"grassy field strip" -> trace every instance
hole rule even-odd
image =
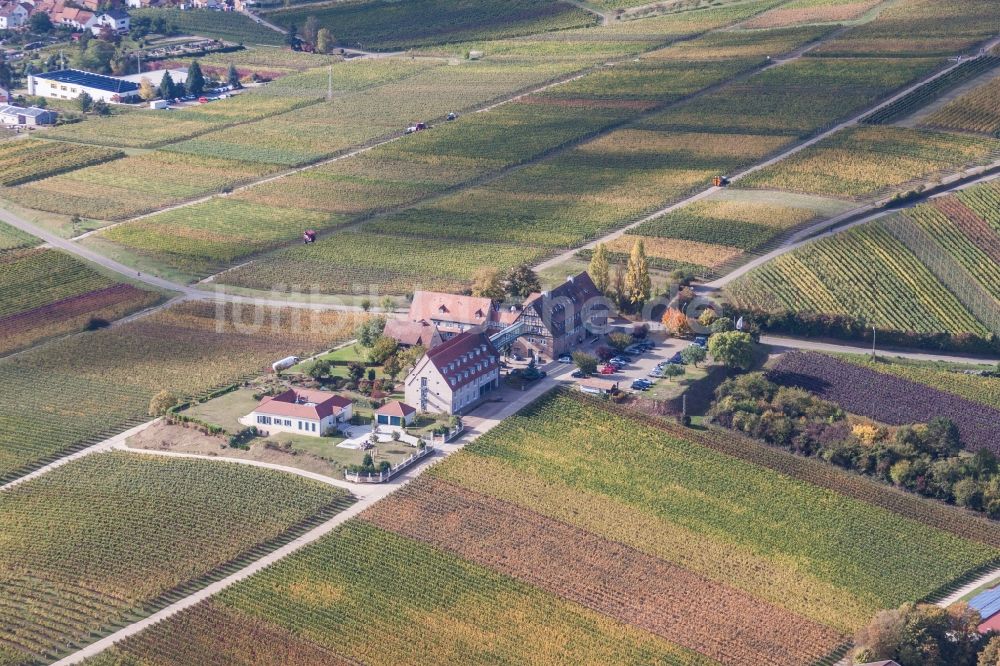
[[[891,104],[936,78],[943,76],[961,64],[956,63],[918,81],[877,104],[864,110],[856,115],[790,147],[771,157],[731,176],[730,181],[734,183],[743,178],[794,155],[812,146],[846,128],[857,125],[864,117]],[[575,249],[566,251],[536,264],[536,270],[546,270],[572,259],[581,250],[591,250],[601,243],[609,243],[640,226],[664,216],[721,190],[713,186],[701,191],[692,196],[663,208],[602,237],[589,242]],[[822,221],[804,231],[803,235],[809,235],[828,226],[829,221]],[[714,280],[709,286],[721,285],[731,280],[731,273]],[[790,249],[787,244],[763,257],[779,256]],[[990,41],[987,50],[1000,43],[1000,36]],[[858,211],[850,211],[845,217]],[[791,238],[786,242],[797,242]],[[743,274],[742,268],[735,268]]]

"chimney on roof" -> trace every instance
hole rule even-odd
[[[574,282],[574,276],[570,275],[566,277],[566,280],[567,282],[572,283]]]

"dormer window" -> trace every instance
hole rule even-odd
[[[438,308],[439,313],[444,313],[448,312],[448,311],[447,307],[443,304],[441,304]]]

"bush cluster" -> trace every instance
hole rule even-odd
[[[922,495],[985,513],[991,518],[1000,518],[1000,477],[996,455],[986,449],[971,455],[962,455],[962,444],[956,425],[948,419],[936,418],[925,424],[906,425],[893,430],[873,423],[851,423],[839,405],[818,398],[799,388],[779,386],[759,372],[728,379],[716,391],[716,400],[708,414],[712,422],[806,456],[816,457]]]

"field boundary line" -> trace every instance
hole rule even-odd
[[[43,466],[0,486],[0,492],[6,491],[23,483],[37,478],[61,466],[89,455],[95,453],[113,450],[118,445],[124,446],[125,439],[146,429],[161,419],[157,418],[133,427],[112,436],[102,441],[70,454],[61,457]]]
[[[111,445],[110,450],[116,450],[141,455],[151,455],[174,458],[182,458],[202,460],[226,462],[273,470],[295,475],[342,489],[348,490],[360,497],[364,495],[355,492],[362,486],[319,473],[283,465],[250,459],[236,458],[220,455],[215,455],[131,447],[123,440]]]
[[[962,586],[952,592],[936,602],[936,606],[947,607],[958,601],[967,594],[986,584],[995,580],[1000,579],[1000,567],[993,567],[988,571]]]

